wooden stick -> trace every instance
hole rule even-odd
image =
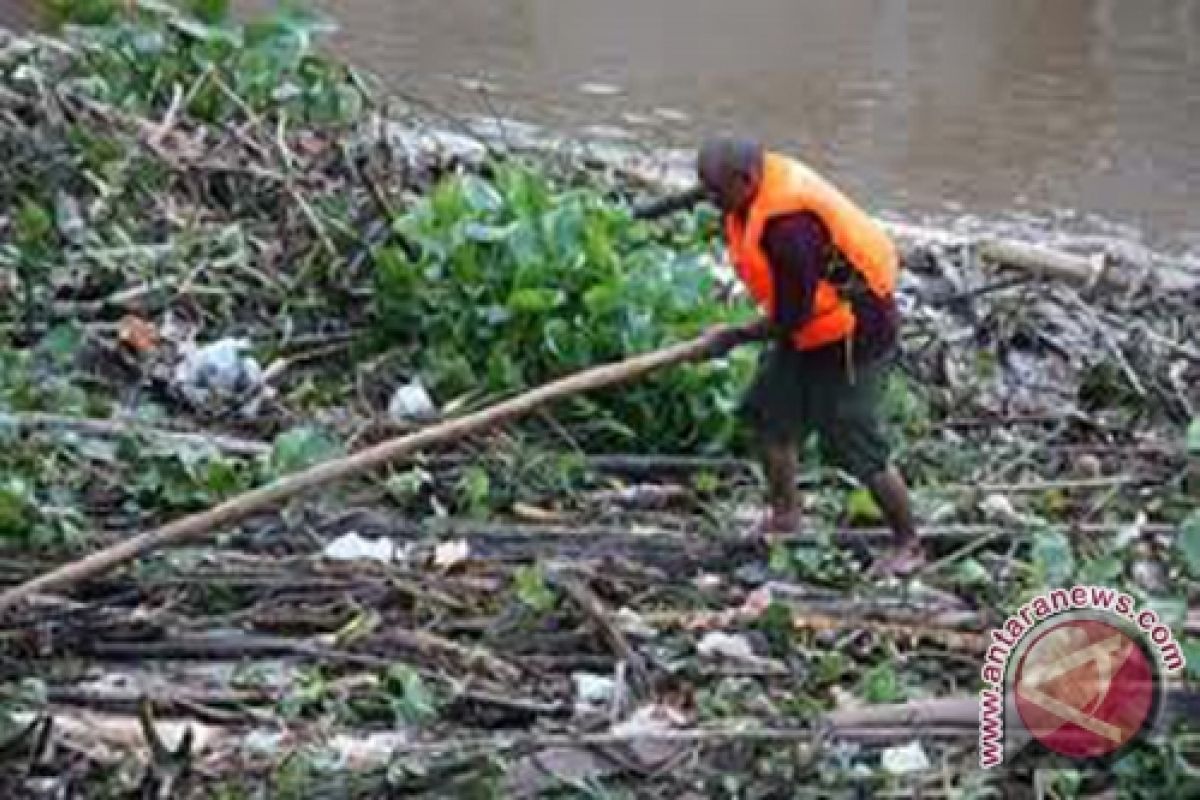
[[[584,612],[608,645],[621,660],[625,662],[631,674],[631,688],[639,695],[645,692],[650,686],[648,672],[641,656],[632,646],[624,634],[614,623],[610,614],[602,601],[580,580],[561,569],[556,569],[551,573],[552,581],[562,589]]]
[[[713,330],[689,341],[561,378],[488,408],[374,445],[347,457],[330,460],[235,497],[206,510],[139,534],[0,593],[0,612],[11,608],[34,594],[70,586],[103,573],[140,556],[168,546],[212,536],[219,529],[323,485],[366,473],[412,452],[475,434],[525,415],[546,404],[584,392],[627,383],[662,368],[714,356],[728,348],[720,331]]]
[[[427,631],[417,630],[406,630],[392,628],[367,640],[370,647],[376,651],[381,647],[415,651],[428,657],[443,657],[455,660],[460,665],[468,670],[476,666],[481,667],[502,683],[510,685],[516,684],[521,676],[520,670],[482,647],[471,648]]]
[[[210,446],[232,455],[252,457],[270,453],[271,446],[267,443],[208,433],[190,433],[150,427],[135,420],[80,418],[40,413],[8,414],[0,414],[0,428],[11,427],[21,429],[67,431],[91,436],[110,437],[137,435],[164,442],[190,446]]]

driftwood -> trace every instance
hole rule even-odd
[[[1087,288],[1101,287],[1126,292],[1135,291],[1151,281],[1166,291],[1193,291],[1200,287],[1200,277],[1174,269],[1146,266],[1140,269],[1115,269],[1111,258],[1102,251],[1084,255],[1013,239],[984,239],[976,241],[956,241],[955,244],[971,244],[981,259],[1041,277],[1048,278]],[[636,219],[653,220],[691,208],[705,199],[706,195],[702,187],[695,186],[634,207],[631,212]],[[929,232],[907,225],[879,219],[880,226],[902,243],[925,244]]]
[[[1088,286],[1097,286],[1103,283],[1115,283],[1121,288],[1128,288],[1129,277],[1121,273],[1109,273],[1107,260],[1101,252],[1090,256],[1082,256],[1031,244],[1007,240],[989,240],[976,244],[976,251],[982,258],[1042,276]]]
[[[1086,256],[1015,240],[993,239],[975,243],[976,253],[984,260],[1084,288],[1104,288],[1125,292],[1131,292],[1151,283],[1166,291],[1179,292],[1193,291],[1200,286],[1200,277],[1170,268],[1147,266],[1139,270],[1116,269],[1105,253],[1094,253]]]
[[[544,405],[577,394],[632,381],[658,369],[713,356],[726,340],[718,329],[691,340],[616,363],[595,367],[554,381],[503,402],[459,418],[447,420],[411,434],[388,440],[346,457],[327,461],[233,498],[210,509],[142,533],[0,593],[0,612],[9,609],[34,594],[76,584],[157,549],[213,535],[217,530],[315,488],[370,471],[411,453],[478,433],[534,411]]]

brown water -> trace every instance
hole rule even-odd
[[[1085,231],[1138,239],[1174,250],[1200,251],[1200,0],[702,0],[323,0],[343,26],[331,46],[396,89],[417,94],[459,114],[491,114],[535,121],[570,132],[604,134],[621,127],[638,142],[690,147],[707,130],[734,130],[753,134],[809,159],[878,211],[913,220],[1012,222],[1026,228]],[[243,0],[242,9],[267,7],[270,0]]]

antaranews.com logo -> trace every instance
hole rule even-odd
[[[1079,759],[1112,757],[1153,726],[1162,705],[1164,687],[1163,676],[1180,672],[1186,663],[1173,634],[1153,610],[1137,608],[1134,597],[1106,587],[1078,586],[1068,589],[1056,589],[1034,598],[992,633],[981,675],[979,754],[982,768],[1001,766],[1006,755],[1033,740],[1056,755]]]

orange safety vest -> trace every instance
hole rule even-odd
[[[768,316],[774,313],[774,288],[770,265],[761,243],[767,221],[775,216],[805,211],[814,212],[824,223],[836,247],[873,293],[881,297],[890,297],[895,290],[898,268],[898,256],[892,240],[873,219],[819,174],[798,160],[768,152],[764,160],[762,180],[750,207],[744,224],[733,214],[727,214],[724,227],[728,251],[737,273],[751,295]],[[823,277],[817,284],[810,317],[794,332],[793,341],[798,349],[808,350],[848,338],[855,330],[856,320],[849,302],[832,282]]]

